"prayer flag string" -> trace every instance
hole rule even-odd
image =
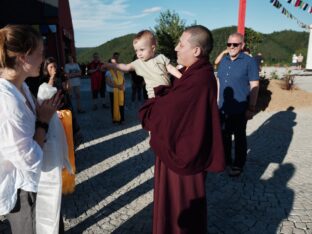
[[[291,4],[297,8],[303,9],[302,10],[307,12],[311,14],[312,12],[312,6],[305,2],[301,0],[284,0],[288,3]]]
[[[300,27],[304,29],[309,30],[309,25],[306,24],[301,21],[287,10],[280,2],[279,0],[270,0],[270,2],[275,8],[279,9],[283,8],[282,9],[281,13],[287,17],[288,18],[295,20]],[[308,7],[311,14],[312,10],[311,6],[309,7],[310,6],[306,3],[302,3],[304,2],[300,0],[286,0],[287,2],[295,5],[295,7],[301,7],[302,9],[305,8],[305,11]]]

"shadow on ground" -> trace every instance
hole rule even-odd
[[[211,173],[208,177],[207,185],[208,215],[209,233],[224,233],[228,234],[235,233],[279,233],[281,220],[287,219],[293,205],[294,191],[287,187],[287,183],[291,178],[295,171],[294,165],[287,163],[282,163],[285,157],[293,136],[293,128],[295,125],[296,114],[291,106],[285,111],[278,112],[265,121],[259,128],[248,137],[249,152],[247,162],[244,173],[238,178],[231,178],[225,173],[215,175]]]

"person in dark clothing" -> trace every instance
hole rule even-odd
[[[142,76],[137,75],[135,71],[130,71],[130,73],[132,81],[132,94],[131,98],[132,102],[135,102],[136,98],[139,101],[141,101],[142,96],[142,92],[144,80]],[[137,58],[135,55],[133,58],[133,61],[137,59]]]
[[[260,72],[261,72],[263,61],[263,57],[261,53],[258,53],[254,58],[257,64],[259,71]]]
[[[219,107],[221,115],[224,148],[226,160],[226,163],[229,169],[229,176],[239,176],[242,172],[246,161],[247,153],[247,144],[246,129],[247,121],[252,118],[255,113],[256,107],[255,107],[257,99],[259,87],[259,71],[255,60],[251,57],[243,52],[244,44],[244,37],[239,33],[233,33],[228,37],[227,46],[228,54],[221,61],[218,68],[217,76],[219,84]],[[233,161],[231,154],[232,150],[232,135],[234,135],[235,147],[235,156]]]
[[[98,53],[94,53],[93,55],[93,59],[88,65],[88,73],[90,77],[91,82],[91,86],[93,105],[93,111],[97,110],[98,100],[98,98],[99,94],[101,99],[100,102],[102,102],[102,106],[103,108],[107,108],[107,107],[104,101],[105,101],[105,94],[106,90],[104,86],[102,86],[106,83],[103,80],[103,72],[104,72],[101,68],[103,64],[100,60],[100,57]]]
[[[162,85],[155,88],[155,98],[151,98],[145,102],[139,112],[143,128],[150,131],[150,145],[156,155],[155,164],[153,227],[153,234],[207,234],[207,219],[205,181],[207,171],[215,172],[224,171],[224,159],[221,130],[217,100],[217,85],[212,66],[208,60],[212,47],[212,35],[208,29],[199,25],[195,25],[188,28],[184,31],[176,47],[178,63],[185,67],[181,70],[182,75],[180,79],[175,79],[173,86],[166,86]]]
[[[141,101],[142,96],[143,92],[143,83],[144,81],[142,76],[138,76],[135,71],[131,71],[133,72],[130,72],[132,79],[132,96],[131,98],[132,102],[135,102],[136,100]]]

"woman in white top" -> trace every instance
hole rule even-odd
[[[50,120],[60,104],[60,97],[59,93],[52,98],[44,102],[39,106],[33,98],[24,80],[28,77],[38,77],[43,57],[43,43],[40,35],[33,27],[26,25],[8,25],[0,30],[0,134],[1,138],[0,145],[0,215],[6,215],[11,225],[12,233],[35,233],[35,201],[41,169],[42,155],[42,148],[44,144],[49,125]]]

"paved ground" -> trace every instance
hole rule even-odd
[[[229,178],[226,173],[208,175],[207,182],[208,216],[208,227],[209,233],[223,233],[227,234],[254,233],[264,234],[277,233],[312,233],[312,181],[311,177],[312,157],[312,146],[311,142],[312,132],[311,109],[282,110],[278,112],[260,112],[253,120],[248,123],[248,141],[249,145],[247,165],[244,174],[239,178]],[[87,81],[85,79],[83,92],[84,106],[88,112],[78,116],[85,138],[84,143],[78,148],[76,157],[77,169],[77,184],[75,193],[64,198],[63,203],[66,233],[151,233],[151,224],[153,177],[153,164],[154,156],[148,145],[148,134],[142,130],[137,120],[137,109],[140,104],[130,105],[127,99],[126,121],[124,125],[112,125],[109,109],[102,109],[95,111],[91,111],[91,101]],[[0,233],[11,233],[5,220],[0,226]],[[130,90],[127,90],[129,98]]]

